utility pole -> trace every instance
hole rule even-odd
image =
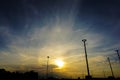
[[[119,63],[120,63],[120,59],[119,50],[115,50],[117,53],[119,59]]]
[[[107,58],[109,63],[112,75],[113,78],[114,76],[113,70],[111,64],[111,63],[109,57]]]
[[[47,56],[47,70],[46,77],[48,80],[48,75],[49,63],[49,58],[51,57]]]
[[[106,78],[105,71],[103,69],[103,73],[105,79]]]
[[[87,54],[86,47],[86,43],[84,43],[88,40],[84,39],[82,40],[84,44],[84,49],[85,53],[86,63],[87,67],[88,77],[90,77],[89,67],[88,62]]]

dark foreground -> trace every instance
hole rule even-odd
[[[33,71],[26,72],[22,73],[18,72],[11,72],[7,71],[4,69],[0,69],[0,80],[120,80],[120,78],[116,78],[109,76],[111,77],[105,78],[98,78],[86,77],[86,79],[82,79],[78,78],[79,79],[73,79],[63,78],[61,79],[50,77],[46,79],[44,78],[38,77],[38,73]]]

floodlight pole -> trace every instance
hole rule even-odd
[[[117,53],[119,59],[119,63],[120,63],[120,59],[119,50],[115,50]]]
[[[106,77],[105,72],[103,69],[104,79]]]
[[[109,63],[112,75],[113,78],[114,76],[113,70],[111,64],[111,63],[109,57],[107,58]]]
[[[46,77],[48,80],[48,75],[49,63],[49,58],[51,57],[47,56],[47,70]]]
[[[86,61],[87,68],[88,76],[90,76],[89,68],[87,55],[86,47],[86,43],[84,43],[88,40],[84,39],[82,40],[84,44],[84,48]]]

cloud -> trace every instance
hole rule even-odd
[[[11,35],[15,37],[9,37],[9,38],[11,42],[7,45],[9,49],[2,53],[0,53],[4,55],[0,57],[2,57],[4,58],[1,62],[3,65],[5,59],[6,62],[10,64],[15,64],[30,65],[28,64],[35,65],[42,65],[46,64],[46,60],[47,60],[46,56],[50,56],[51,63],[55,64],[53,62],[55,58],[63,58],[66,62],[67,63],[66,68],[70,69],[70,65],[72,62],[72,65],[75,70],[79,69],[74,65],[80,65],[78,66],[84,69],[86,69],[85,68],[84,49],[82,39],[86,38],[88,40],[87,43],[87,48],[89,60],[90,64],[99,62],[104,60],[104,57],[100,54],[102,53],[95,53],[94,50],[95,50],[94,48],[101,46],[102,43],[101,43],[104,38],[104,36],[96,33],[96,34],[90,32],[86,33],[86,32],[84,29],[76,32],[70,25],[70,24],[56,24],[51,27],[48,26],[50,25],[46,25],[43,27],[37,27],[30,29],[31,32],[22,36]],[[82,35],[79,38],[79,34],[82,34],[85,33],[87,34]],[[102,56],[97,56],[98,54]],[[64,26],[64,27],[61,26],[65,25]],[[70,23],[72,24],[74,23]],[[105,52],[104,54],[106,54]]]
[[[86,42],[88,57],[91,69],[92,70],[101,70],[95,65],[93,64],[100,62],[100,63],[105,61],[105,56],[109,54],[110,50],[117,47],[120,47],[119,45],[120,43],[115,41],[108,36],[101,33],[98,33],[94,31],[91,31],[90,26],[92,25],[86,24],[82,25],[82,23],[76,23],[77,9],[77,5],[76,7],[74,3],[71,10],[71,6],[68,7],[70,8],[65,8],[65,10],[67,10],[65,14],[61,12],[63,14],[60,14],[56,12],[54,16],[49,17],[49,15],[45,15],[48,17],[43,20],[44,24],[39,25],[39,24],[33,22],[31,23],[28,21],[25,26],[29,26],[30,24],[30,27],[26,27],[25,31],[27,31],[25,33],[17,34],[13,34],[11,31],[12,28],[8,29],[1,28],[0,31],[1,34],[6,35],[7,35],[7,38],[6,39],[10,42],[6,44],[7,48],[8,49],[2,50],[0,52],[1,56],[0,57],[0,63],[3,65],[11,64],[12,65],[25,65],[25,67],[35,65],[34,67],[29,67],[29,69],[37,69],[39,65],[40,67],[40,69],[43,70],[46,68],[42,66],[45,65],[46,65],[47,57],[48,56],[50,56],[50,64],[53,68],[57,67],[54,65],[54,60],[58,58],[62,58],[65,62],[65,66],[63,69],[64,72],[68,73],[67,71],[73,71],[80,72],[81,73],[86,71],[85,57],[84,54],[84,48],[83,44],[82,39],[87,39],[87,42]],[[104,66],[102,64],[99,68],[104,68]],[[16,69],[20,69],[18,66]],[[69,11],[71,13],[68,15]],[[37,14],[38,16],[38,12],[39,12],[38,10]],[[75,27],[76,25],[77,29]]]

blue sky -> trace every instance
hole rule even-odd
[[[75,65],[72,65],[74,71],[78,73],[74,76],[76,77],[84,73],[85,75],[86,73],[83,45],[82,39],[87,39],[87,48],[90,67],[91,72],[98,71],[98,74],[93,74],[101,76],[99,69],[105,69],[107,74],[105,75],[110,75],[109,69],[106,68],[109,68],[102,65],[107,62],[106,61],[106,57],[110,57],[114,65],[115,69],[115,75],[118,76],[117,72],[118,68],[118,59],[116,54],[114,50],[120,48],[120,36],[119,38],[120,30],[120,7],[119,5],[120,1],[118,0],[16,0],[1,0],[0,3],[0,59],[0,66],[4,68],[4,67],[8,69],[9,70],[19,69],[20,70],[27,70],[25,69],[27,68],[23,66],[29,66],[32,70],[31,66],[34,66],[35,70],[38,66],[42,66],[46,64],[46,56],[50,55],[51,59],[51,65],[54,65],[54,59],[60,58],[61,59],[65,61],[66,65],[64,69],[63,68],[63,72],[67,73],[69,76],[73,74],[69,73],[71,71],[70,66],[72,62]],[[13,68],[17,66],[18,65],[22,65],[22,67],[17,68]],[[46,69],[43,67],[39,69],[36,70]],[[100,67],[96,67],[96,65],[100,65]],[[80,69],[79,71],[79,67],[81,67]],[[77,65],[78,67],[75,66]]]

